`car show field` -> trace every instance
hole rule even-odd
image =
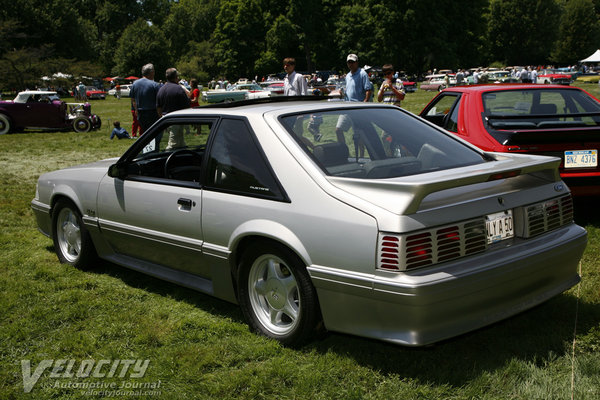
[[[3,248],[0,260],[0,309],[1,354],[0,387],[7,398],[26,398],[32,394],[37,398],[84,397],[80,391],[67,387],[67,382],[123,383],[123,379],[117,377],[71,379],[51,376],[51,369],[42,374],[30,395],[23,393],[22,360],[31,360],[32,368],[49,359],[141,359],[151,360],[145,376],[135,382],[160,382],[161,398],[304,398],[319,399],[342,398],[436,398],[570,398],[593,399],[600,396],[600,265],[600,212],[594,200],[583,199],[574,201],[575,221],[588,231],[588,244],[578,269],[583,281],[570,290],[527,312],[464,335],[428,347],[415,349],[338,333],[328,333],[298,349],[287,348],[273,340],[249,333],[240,308],[227,302],[100,260],[93,270],[83,270],[58,262],[52,242],[38,232],[30,203],[35,194],[36,180],[43,173],[93,161],[121,156],[134,141],[109,141],[110,121],[118,120],[130,130],[131,117],[128,101],[119,101],[110,95],[105,101],[93,103],[94,112],[103,119],[103,127],[86,133],[30,131],[0,136],[4,151],[2,157],[0,214],[3,226],[0,238]],[[402,107],[418,114],[438,92],[419,91],[407,95]],[[581,85],[597,97],[597,85]]]

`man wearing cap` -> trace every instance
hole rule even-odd
[[[367,102],[372,100],[373,86],[369,79],[368,75],[363,69],[358,67],[358,58],[356,54],[349,54],[347,57],[347,64],[350,71],[346,75],[346,82],[345,99],[346,101]]]
[[[347,65],[350,70],[346,75],[345,79],[346,83],[346,88],[344,94],[345,101],[364,102],[372,101],[373,86],[369,79],[368,75],[364,69],[358,67],[358,58],[356,54],[349,54],[347,57]],[[352,127],[352,120],[346,115],[343,114],[339,116],[336,126],[336,134],[338,142],[345,143],[344,133]]]

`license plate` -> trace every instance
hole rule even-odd
[[[585,150],[569,151],[565,151],[564,156],[564,168],[577,168],[596,167],[598,164],[598,150]]]
[[[490,244],[514,237],[513,215],[511,210],[501,212],[492,214],[486,216],[487,239],[487,243]]]

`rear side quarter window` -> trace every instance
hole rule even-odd
[[[269,198],[279,200],[284,200],[283,192],[257,141],[246,122],[240,119],[224,119],[217,128],[210,152],[207,172],[206,187],[238,194]]]

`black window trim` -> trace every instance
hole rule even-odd
[[[291,201],[267,157],[247,118],[243,116],[227,115],[223,115],[219,120],[207,142],[206,149],[206,156],[202,166],[203,172],[200,181],[202,189],[210,191],[242,196],[257,198],[274,201],[287,203],[291,203]],[[220,188],[208,185],[207,183],[209,179],[208,172],[208,155],[211,153],[214,140],[221,124],[225,120],[240,120],[245,124],[250,134],[250,137],[257,149],[259,154],[278,188],[281,195],[276,197],[269,196],[237,190]]]
[[[191,124],[205,122],[213,122],[213,127],[209,135],[206,145],[205,153],[208,152],[209,143],[214,135],[212,134],[219,124],[220,116],[213,115],[189,116],[183,116],[163,117],[156,122],[149,130],[150,135],[143,134],[137,142],[133,145],[119,158],[118,163],[130,164],[132,160],[150,140],[148,137],[156,137],[155,133],[164,129],[170,125],[174,125]],[[163,178],[145,176],[141,175],[127,175],[124,180],[156,184],[168,185],[169,186],[202,189],[202,180],[203,174],[201,174],[199,182],[194,182]],[[201,169],[204,170],[205,159],[202,159]]]

